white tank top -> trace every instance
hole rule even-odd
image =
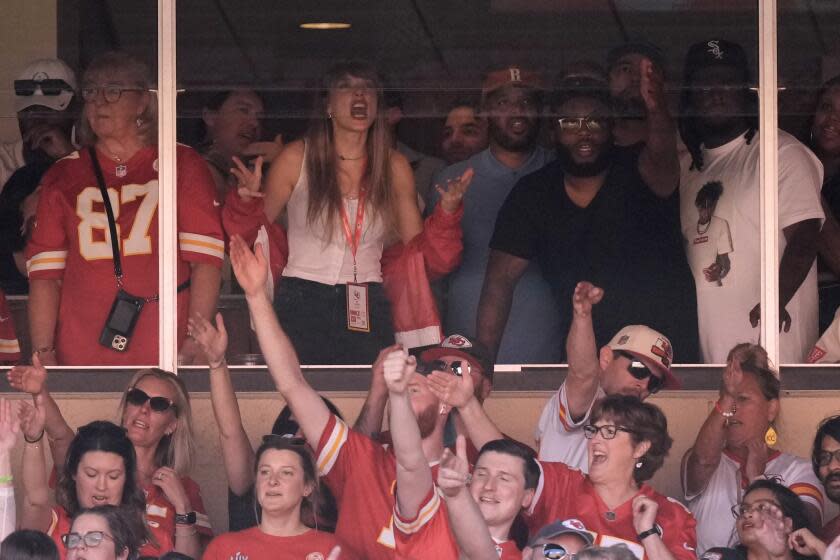
[[[323,218],[311,225],[307,221],[309,198],[308,179],[306,171],[306,148],[304,154],[299,177],[287,204],[289,255],[288,261],[282,276],[295,277],[330,285],[343,284],[353,281],[353,256],[340,219],[336,220],[332,237],[326,235]],[[356,255],[357,282],[382,282],[381,259],[386,231],[382,220],[373,215],[370,204],[366,203],[361,237]],[[343,204],[352,231],[355,224],[358,199],[343,198]]]

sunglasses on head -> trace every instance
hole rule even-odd
[[[27,80],[15,80],[14,83],[15,94],[19,96],[32,96],[39,88],[44,96],[54,96],[58,95],[64,91],[73,91],[73,89],[68,83],[61,79],[46,79],[37,81],[29,79]]]
[[[129,390],[126,394],[126,403],[136,406],[143,406],[148,400],[151,410],[158,412],[165,412],[171,408],[177,412],[177,408],[172,400],[162,396],[150,397],[147,393],[135,387]]]
[[[639,361],[637,357],[625,351],[616,351],[617,354],[630,360],[628,367],[628,371],[635,379],[640,380],[648,379],[648,389],[649,393],[654,394],[658,392],[662,387],[664,383],[662,378],[652,372],[649,368]],[[635,365],[637,361],[639,365]]]

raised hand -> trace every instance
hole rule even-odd
[[[788,546],[797,553],[803,556],[814,556],[822,558],[826,551],[826,544],[806,528],[802,528],[790,533],[788,540]]]
[[[456,452],[454,455],[448,447],[441,456],[437,480],[437,484],[445,498],[451,498],[456,496],[471,483],[471,476],[467,457],[466,444],[466,438],[462,435],[458,435],[456,441]]]
[[[462,175],[454,179],[448,179],[445,186],[435,185],[436,190],[440,196],[440,204],[442,209],[448,213],[453,213],[458,209],[467,190],[474,176],[474,169],[468,168]]]
[[[405,394],[412,375],[415,372],[416,360],[415,356],[409,356],[405,350],[401,348],[388,353],[382,365],[384,379],[390,393],[397,394]]]
[[[8,453],[15,445],[20,431],[20,419],[13,409],[12,402],[4,398],[0,400],[0,452],[4,452]]]
[[[237,178],[237,192],[242,199],[247,201],[253,198],[261,198],[265,196],[260,190],[261,187],[263,156],[258,156],[254,163],[254,170],[249,169],[237,156],[232,157],[235,166],[230,169],[231,174]]]
[[[474,385],[471,375],[456,376],[450,372],[446,372],[435,370],[428,377],[428,385],[431,392],[444,404],[454,408],[464,407],[474,395]]]
[[[268,274],[268,263],[261,244],[257,243],[255,247],[255,252],[252,252],[240,236],[234,235],[230,241],[230,254],[232,266],[237,280],[247,296],[257,295],[263,291]]]
[[[577,315],[588,316],[591,314],[592,308],[602,300],[604,294],[604,290],[586,281],[581,281],[576,286],[573,295],[573,310]]]
[[[18,414],[20,423],[20,428],[27,440],[34,441],[40,439],[44,432],[45,428],[45,409],[43,405],[44,396],[38,395],[33,398],[33,404],[21,400]]]
[[[402,349],[402,344],[397,343],[380,350],[380,351],[376,359],[372,365],[372,372],[371,387],[376,386],[381,387],[385,385],[384,374],[384,363],[387,357],[393,352]]]
[[[268,141],[254,142],[250,144],[242,151],[242,155],[247,157],[262,156],[265,163],[271,163],[279,154],[283,150],[284,144],[282,134],[276,134],[274,141]]]
[[[645,495],[637,495],[632,502],[633,524],[636,534],[649,530],[655,526],[659,505],[657,502]]]
[[[32,365],[17,365],[7,372],[7,380],[14,389],[34,395],[41,393],[46,386],[47,372],[46,368],[42,364],[39,356],[36,352],[32,357]]]
[[[651,60],[644,56],[640,62],[640,93],[648,113],[667,110],[667,101],[665,96],[664,79],[662,73],[658,71]]]
[[[759,542],[771,556],[779,557],[785,554],[789,547],[789,530],[786,524],[783,513],[780,508],[771,502],[767,502],[762,510],[752,512],[753,523],[756,536]]]
[[[197,312],[194,316],[189,318],[188,323],[189,331],[192,337],[206,356],[211,369],[219,368],[224,359],[228,343],[228,338],[221,312],[217,313],[215,319],[217,328]]]

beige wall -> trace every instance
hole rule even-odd
[[[15,115],[13,81],[29,61],[40,58],[57,56],[57,15],[56,0],[2,0],[0,23],[0,72],[0,141],[7,142],[19,140],[19,131]]]
[[[710,392],[673,392],[652,401],[662,407],[669,419],[669,431],[675,441],[672,452],[664,467],[654,480],[654,485],[663,493],[680,496],[678,469],[680,457],[691,444],[716,395]],[[208,393],[197,393],[193,401],[195,425],[199,446],[193,477],[201,486],[206,506],[217,531],[226,527],[226,485]],[[784,396],[780,426],[780,449],[808,457],[815,426],[823,417],[840,411],[840,392],[803,392]],[[500,393],[493,396],[486,405],[489,412],[506,433],[526,443],[533,444],[533,432],[543,404],[551,393]],[[269,431],[282,404],[278,396],[264,393],[254,394],[239,394],[244,423],[253,443],[258,443],[261,436]],[[75,427],[95,419],[110,418],[103,411],[115,411],[119,395],[91,396],[57,395],[60,406],[71,425]],[[347,418],[354,419],[361,407],[363,395],[355,393],[327,393]],[[19,475],[19,456],[13,459],[15,474]]]

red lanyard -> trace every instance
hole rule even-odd
[[[366,192],[365,189],[361,189],[357,202],[356,217],[355,225],[351,233],[349,219],[343,201],[341,208],[343,227],[347,242],[350,247],[353,258],[353,270],[354,278],[353,282],[357,283],[357,276],[356,255],[361,239],[365,208],[364,205]]]

